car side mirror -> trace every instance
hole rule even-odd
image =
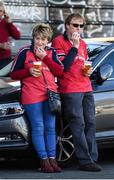
[[[104,81],[105,81],[112,75],[113,69],[112,65],[108,63],[106,63],[101,66],[97,68],[97,77],[96,82],[98,85],[102,85]]]

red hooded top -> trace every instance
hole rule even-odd
[[[8,42],[8,38],[11,37],[17,40],[20,39],[20,33],[16,26],[12,23],[8,23],[4,20],[6,19],[2,19],[1,21],[0,19],[0,43]],[[11,55],[11,50],[9,49],[7,50],[0,48],[0,60],[7,58],[9,58]]]

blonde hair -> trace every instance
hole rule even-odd
[[[37,24],[33,29],[32,34],[33,38],[39,36],[43,38],[47,38],[49,42],[50,41],[51,41],[53,33],[53,32],[52,28],[47,24],[41,23],[39,24]]]

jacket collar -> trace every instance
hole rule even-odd
[[[67,33],[67,31],[65,31],[63,35],[65,40],[69,41]]]

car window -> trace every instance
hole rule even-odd
[[[104,60],[100,65],[107,63],[110,63],[111,64],[113,68],[113,72],[110,78],[114,78],[114,50],[108,55],[107,56]]]
[[[89,59],[90,61],[94,61],[95,59],[99,54],[107,45],[98,45],[100,46],[96,45],[97,46],[90,44],[88,46],[88,51]]]

